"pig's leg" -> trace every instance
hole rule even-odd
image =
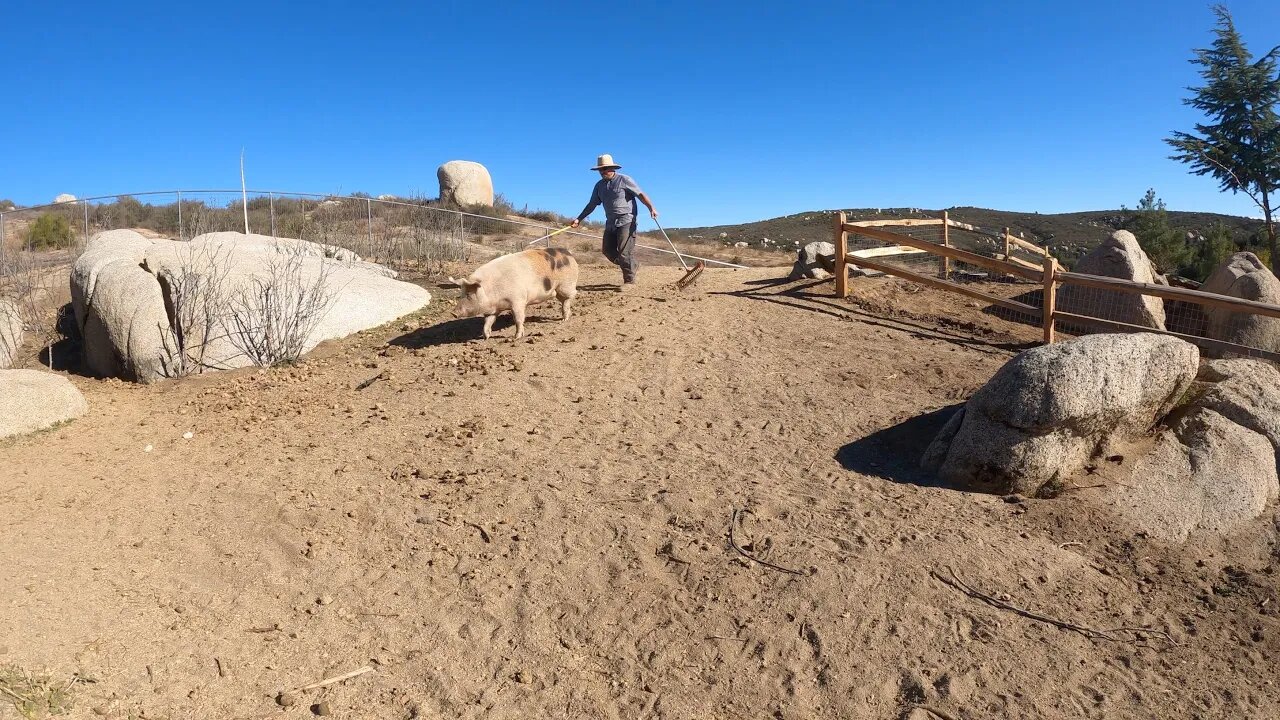
[[[525,306],[521,304],[513,305],[511,312],[517,327],[515,338],[518,339],[522,338],[524,334]]]
[[[557,298],[561,301],[562,317],[562,321],[567,321],[571,315],[571,304],[576,295],[576,287],[571,285],[567,287],[563,286],[557,289]]]
[[[492,328],[498,314],[495,313],[485,316],[485,319],[483,331],[485,339],[490,339],[492,332]]]

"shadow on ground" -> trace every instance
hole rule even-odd
[[[878,327],[906,332],[917,338],[943,341],[985,353],[1019,352],[1037,345],[1033,342],[1001,342],[973,337],[914,320],[873,314],[851,303],[838,300],[827,290],[819,291],[815,289],[832,282],[828,280],[795,281],[785,278],[746,281],[747,289],[708,293],[714,295],[725,295],[772,303],[822,314],[841,319],[856,319]]]
[[[417,349],[435,346],[465,343],[484,339],[483,331],[484,317],[475,317],[449,320],[415,330],[392,339],[388,344],[409,349]],[[497,318],[492,329],[493,340],[514,338],[515,321],[510,315],[504,313]],[[558,317],[549,317],[527,316],[525,322],[525,337],[532,335],[537,326],[544,323],[556,323],[561,321]]]
[[[931,474],[920,470],[920,462],[925,450],[952,415],[964,405],[959,403],[915,417],[847,444],[837,451],[835,458],[845,469],[869,476],[879,477],[895,482],[931,487],[946,487]]]

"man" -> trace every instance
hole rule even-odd
[[[637,208],[635,200],[639,198],[649,210],[652,218],[658,219],[658,212],[650,200],[629,176],[616,172],[622,167],[615,163],[609,153],[598,156],[597,165],[591,169],[599,172],[601,178],[594,187],[588,204],[570,226],[575,228],[600,205],[604,206],[606,217],[606,225],[603,236],[602,253],[622,270],[623,280],[620,291],[625,291],[634,286],[638,265],[634,257]]]

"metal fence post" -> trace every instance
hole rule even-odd
[[[180,241],[184,239],[182,208],[182,194],[180,190],[177,193],[178,221],[179,239]]]
[[[89,237],[88,202],[87,199],[83,201],[84,238],[87,243]]]
[[[271,230],[273,239],[277,237],[276,222],[274,211],[274,193],[269,193],[269,210],[271,225]]]
[[[0,267],[3,267],[4,262],[6,234],[5,233],[5,213],[0,212]]]
[[[367,250],[366,257],[372,257],[372,226],[371,203],[371,199],[366,198],[367,214]]]

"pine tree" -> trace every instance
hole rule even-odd
[[[1280,76],[1276,75],[1280,45],[1255,61],[1245,46],[1226,7],[1218,5],[1213,8],[1218,20],[1214,33],[1216,38],[1210,49],[1197,49],[1192,63],[1201,66],[1200,75],[1206,81],[1203,87],[1187,88],[1195,94],[1182,102],[1201,111],[1207,116],[1209,124],[1196,124],[1194,133],[1176,132],[1165,141],[1177,151],[1171,158],[1189,164],[1196,175],[1211,175],[1220,182],[1220,189],[1247,194],[1263,212],[1273,270],[1280,275],[1280,254],[1277,250],[1276,228],[1273,219],[1273,196],[1280,187],[1280,118],[1276,115],[1280,102]]]
[[[1122,211],[1133,212],[1127,224],[1150,259],[1160,273],[1177,273],[1190,256],[1190,251],[1186,244],[1184,231],[1170,226],[1165,202],[1157,197],[1153,188],[1148,190],[1134,211],[1128,211],[1122,205]]]

